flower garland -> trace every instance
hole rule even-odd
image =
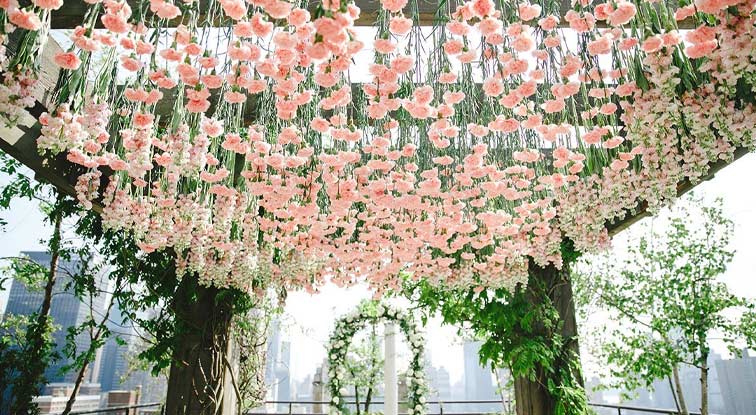
[[[277,285],[314,291],[328,280],[343,286],[366,280],[378,291],[398,288],[400,272],[446,287],[512,288],[526,281],[529,257],[541,265],[562,263],[560,242],[569,238],[580,251],[595,251],[608,245],[607,225],[643,205],[655,210],[675,198],[679,183],[700,180],[717,160],[732,160],[736,148],[754,149],[756,70],[756,0],[684,0],[677,2],[613,0],[578,0],[562,11],[563,0],[521,1],[468,0],[455,6],[442,1],[434,14],[432,30],[421,26],[418,0],[383,0],[369,40],[355,26],[361,11],[351,0],[322,1],[315,5],[283,0],[142,0],[134,8],[125,0],[91,0],[80,25],[71,33],[71,47],[53,59],[62,70],[53,106],[39,120],[43,127],[37,146],[44,156],[63,155],[83,170],[75,188],[83,205],[102,204],[105,226],[133,234],[143,252],[168,249],[176,253],[179,275],[198,275],[202,283],[251,291],[263,280]],[[60,0],[37,0],[22,8],[12,0],[0,3],[0,39],[5,43],[11,33],[23,40],[3,68],[0,113],[12,126],[19,108],[30,104],[40,45]],[[693,30],[680,30],[679,22],[691,22]]]
[[[405,312],[383,304],[368,303],[372,306],[362,306],[340,318],[337,322],[327,344],[328,374],[328,380],[327,389],[331,395],[329,415],[342,415],[348,413],[347,407],[342,397],[343,390],[342,383],[345,377],[345,370],[343,365],[346,360],[349,345],[355,334],[369,323],[374,323],[382,321],[389,321],[397,324],[406,337],[412,357],[406,374],[407,388],[408,415],[420,415],[426,412],[426,395],[428,388],[424,375],[424,339],[411,315]]]

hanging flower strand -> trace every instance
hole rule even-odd
[[[705,178],[713,162],[732,160],[738,150],[754,148],[756,68],[754,0],[688,1],[677,7],[664,2],[579,0],[563,11],[561,1],[515,3],[473,0],[429,12],[415,0],[382,0],[373,32],[355,26],[361,11],[351,0],[328,0],[314,6],[281,0],[227,0],[206,3],[153,0],[132,9],[126,1],[95,1],[71,36],[72,46],[53,59],[64,71],[53,102],[41,118],[40,152],[51,157],[61,154],[83,169],[75,187],[82,205],[100,204],[105,226],[133,233],[143,251],[173,249],[182,275],[197,276],[203,283],[252,291],[263,282],[314,290],[329,280],[344,286],[365,280],[378,291],[398,287],[400,272],[449,287],[512,288],[527,280],[527,262],[561,265],[560,242],[569,238],[580,251],[598,250],[609,243],[607,225],[640,208],[656,209],[676,197],[679,184]],[[31,99],[41,41],[57,4],[47,0],[23,8],[2,3],[3,41],[12,34],[26,41],[14,53],[3,53],[3,85],[0,89],[0,113],[10,125]]]

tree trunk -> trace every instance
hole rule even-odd
[[[355,400],[356,414],[359,415],[360,415],[360,404],[359,389],[357,385],[354,386],[355,394]]]
[[[80,369],[78,373],[75,381],[74,388],[66,403],[64,410],[60,415],[68,415],[72,411],[82,382],[86,373],[89,363],[89,359],[87,359],[83,366]]]
[[[562,368],[567,369],[571,364],[573,368],[579,368],[579,349],[577,327],[573,294],[569,274],[569,268],[566,263],[561,270],[552,265],[543,268],[530,262],[529,270],[529,282],[527,290],[527,297],[529,302],[534,305],[538,305],[550,302],[558,312],[561,324],[561,334],[565,340],[565,344],[555,370]],[[535,379],[520,377],[514,380],[516,411],[517,415],[554,415],[557,404],[556,398],[549,393],[547,386],[549,380],[545,368],[537,366]],[[580,370],[572,374],[580,385],[584,385]],[[540,326],[538,334],[546,334],[546,328]]]
[[[44,383],[44,372],[49,362],[51,345],[47,344],[46,335],[51,330],[50,313],[54,287],[57,279],[57,271],[61,246],[61,229],[62,225],[64,196],[59,193],[51,215],[53,223],[53,233],[49,243],[51,259],[44,291],[43,301],[35,321],[29,326],[25,337],[27,342],[25,353],[33,355],[28,357],[28,364],[20,368],[20,374],[13,387],[14,400],[11,412],[17,414],[33,413],[32,409],[35,405],[32,401],[36,396],[40,395],[41,387]]]
[[[701,415],[709,415],[708,394],[708,373],[709,369],[707,360],[708,356],[704,355],[702,359],[702,365],[700,370],[701,374],[700,383],[701,381]]]
[[[667,378],[669,385],[671,394],[673,398],[675,406],[676,409],[678,414],[680,413],[680,406],[678,398],[676,392],[675,394],[675,390],[671,376],[668,376]]]
[[[232,402],[224,402],[224,395],[227,365],[225,364],[228,351],[233,304],[233,295],[221,295],[219,288],[203,286],[197,283],[197,278],[187,275],[181,280],[172,303],[176,317],[176,324],[172,362],[170,370],[165,408],[165,415],[209,415],[233,413],[236,405]]]
[[[678,399],[680,410],[681,415],[689,415],[689,414],[683,393],[683,390],[679,374],[679,370],[676,364],[673,367],[673,378]]]
[[[116,296],[121,288],[122,275],[119,275],[115,282],[115,289],[109,300],[108,304],[96,331],[92,332],[90,327],[90,349],[86,351],[86,356],[77,376],[72,393],[67,402],[64,410],[60,415],[68,415],[73,409],[82,382],[89,366],[92,361],[96,359],[96,355],[98,347],[92,350],[93,345],[103,336],[104,328],[110,316],[111,311],[115,302]],[[93,313],[93,302],[90,300],[90,313]]]

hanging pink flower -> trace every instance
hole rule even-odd
[[[16,26],[27,30],[34,31],[39,30],[41,26],[41,22],[37,14],[32,11],[27,10],[23,9],[11,9],[8,14],[9,22]]]
[[[656,35],[646,39],[641,46],[643,50],[647,53],[654,53],[660,51],[663,46],[663,40],[660,35]]]
[[[286,19],[290,15],[292,8],[292,4],[287,2],[278,0],[274,0],[266,3],[263,7],[268,14],[270,16],[275,19]]]
[[[38,7],[42,9],[49,10],[57,10],[63,5],[63,1],[61,0],[33,0],[33,3]]]
[[[504,90],[504,85],[500,79],[493,78],[489,78],[484,81],[483,86],[483,90],[486,95],[492,97],[498,96],[502,94]]]
[[[374,47],[377,52],[384,54],[390,54],[395,50],[397,45],[388,39],[376,39],[374,42]]]
[[[630,22],[634,17],[636,13],[636,7],[633,3],[629,1],[624,0],[617,2],[616,8],[611,14],[608,19],[609,24],[614,26],[618,26],[626,24]]]
[[[221,0],[220,2],[224,12],[227,16],[235,20],[241,20],[245,16],[247,12],[247,8],[246,3],[242,0]]]
[[[401,16],[395,16],[391,18],[389,25],[389,29],[393,34],[401,36],[402,35],[406,35],[412,28],[413,24],[412,20]]]
[[[471,8],[472,14],[480,18],[484,18],[492,15],[495,9],[495,3],[491,0],[472,0]]]
[[[72,52],[58,52],[54,57],[54,62],[59,66],[64,69],[71,70],[76,70],[81,65],[81,61],[78,56],[78,55]]]
[[[134,126],[140,129],[151,128],[154,120],[154,115],[138,112],[135,113],[133,118]]]
[[[695,13],[695,6],[692,4],[686,6],[678,8],[675,12],[674,16],[677,21],[681,21],[693,16]]]
[[[543,110],[547,113],[551,114],[552,113],[556,113],[564,110],[566,106],[565,101],[561,99],[555,99],[553,100],[549,100],[545,101],[542,105]]]
[[[401,11],[407,4],[407,0],[381,0],[381,4],[383,8],[391,12],[397,13]]]
[[[522,21],[529,21],[534,19],[541,14],[541,6],[524,3],[521,3],[518,7],[519,16]]]
[[[716,39],[711,41],[694,44],[685,48],[685,53],[689,58],[694,59],[701,58],[711,54],[718,46]]]
[[[107,13],[102,16],[101,20],[104,27],[112,32],[121,34],[129,31],[129,25],[125,17],[120,14]]]
[[[548,16],[539,20],[538,23],[541,28],[546,31],[550,31],[555,29],[558,25],[559,21],[559,18],[555,16],[551,15]]]
[[[301,27],[310,21],[310,14],[307,10],[300,8],[294,8],[289,14],[287,18],[290,25],[298,28]]]

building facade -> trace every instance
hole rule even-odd
[[[56,328],[52,336],[56,347],[55,351],[62,357],[49,365],[45,373],[45,377],[48,383],[73,382],[76,376],[74,372],[63,373],[63,369],[73,361],[64,357],[63,350],[67,342],[66,338],[69,328],[78,326],[84,322],[90,313],[90,304],[85,303],[75,296],[71,286],[71,275],[80,271],[81,263],[78,259],[67,260],[59,259],[50,312],[51,319]],[[35,313],[39,312],[44,296],[42,291],[28,287],[21,281],[13,279],[4,315],[30,316]],[[25,251],[20,254],[45,267],[49,267],[51,258],[49,253]],[[75,338],[76,350],[81,351],[88,349],[90,344],[90,338],[85,332]],[[102,315],[104,306],[104,296],[97,296],[93,301],[92,306],[94,315]],[[95,361],[86,381],[92,382],[97,380],[97,369],[100,363]]]

